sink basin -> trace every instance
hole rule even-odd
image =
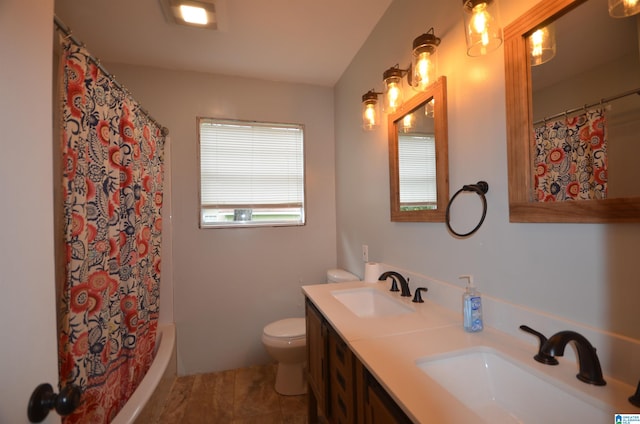
[[[331,291],[332,295],[358,317],[374,317],[400,315],[413,312],[413,309],[407,305],[373,288],[358,288],[356,289],[350,289]]]
[[[497,351],[489,348],[475,348],[433,358],[418,359],[416,365],[445,389],[486,421],[492,423],[570,423],[602,423],[611,421],[613,415],[610,411],[598,408],[595,401],[564,390],[524,367],[519,365]]]

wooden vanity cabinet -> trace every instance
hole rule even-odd
[[[331,418],[331,422],[337,424],[349,424],[356,423],[356,419],[357,413],[355,399],[356,390],[355,365],[358,361],[345,343],[333,328],[329,328],[328,333],[329,359],[329,414]]]
[[[325,322],[323,317],[314,305],[307,299],[305,303],[307,360],[308,409],[309,423],[318,423],[318,411],[326,416],[327,407],[326,403],[328,392],[328,368],[327,364],[328,354],[327,331],[328,327]]]
[[[411,424],[412,422],[371,374],[365,370],[365,386],[366,390],[364,398],[364,424]]]
[[[326,320],[317,308],[307,298],[306,303],[307,352],[308,366],[307,374],[309,403],[308,408],[308,420],[309,424],[318,423],[320,414],[331,424],[395,424],[412,422],[399,407],[353,353],[345,342]]]

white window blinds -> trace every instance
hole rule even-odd
[[[234,210],[251,210],[251,214],[242,216],[252,218],[241,221],[261,221],[266,224],[278,221],[304,223],[304,148],[303,129],[301,125],[263,123],[200,118],[199,123],[200,157],[200,196],[203,215],[207,215],[216,222],[226,221],[224,217],[211,218],[213,210],[220,216],[221,211],[232,219]],[[234,222],[238,223],[238,215],[236,211]],[[294,218],[290,215],[291,211],[297,211]],[[280,213],[287,211],[285,218]]]
[[[426,205],[435,204],[437,200],[436,175],[435,138],[431,135],[418,135],[414,134],[408,135],[399,134],[398,139],[399,144],[398,148],[399,152],[399,169],[400,201],[401,205]]]

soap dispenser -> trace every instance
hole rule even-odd
[[[472,275],[461,275],[459,279],[467,279],[467,284],[466,289],[463,295],[463,322],[464,330],[468,332],[480,332],[483,328],[481,296],[475,288]]]

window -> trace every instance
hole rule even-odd
[[[242,121],[199,118],[200,206],[200,228],[243,226],[264,226],[305,225],[304,157],[303,125],[265,123]]]
[[[433,135],[413,133],[409,134],[398,134],[399,163],[400,205],[401,210],[414,210],[435,209],[437,205],[436,167],[435,148],[435,139]]]

